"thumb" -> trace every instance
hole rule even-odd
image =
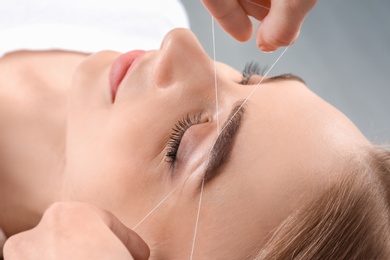
[[[276,0],[273,1],[269,12],[260,25],[257,34],[257,44],[260,49],[264,51],[273,51],[282,46],[287,46],[295,42],[297,38],[304,19],[309,11],[313,8],[317,1],[318,0]]]
[[[99,214],[102,218],[105,223],[111,230],[121,241],[124,244],[135,260],[145,260],[149,259],[150,253],[149,247],[137,233],[130,229],[126,226],[114,215],[111,212],[100,209],[97,209]]]

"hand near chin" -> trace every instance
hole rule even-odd
[[[299,34],[300,29],[304,19],[309,11],[313,8],[318,0],[202,0],[203,3],[219,24],[233,37],[240,41],[245,41],[249,40],[253,33],[252,23],[249,18],[250,15],[261,22],[257,32],[256,40],[259,48],[264,51],[273,51],[280,47],[289,45],[295,41]]]
[[[56,203],[48,209],[44,214],[39,224],[33,229],[15,235],[8,239],[4,248],[4,256],[6,260],[23,259],[23,260],[34,259],[81,259],[127,259],[145,260],[149,258],[149,249],[145,242],[133,231],[129,229],[116,218],[113,214],[109,212],[88,204],[76,202]]]

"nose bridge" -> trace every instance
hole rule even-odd
[[[162,44],[157,62],[156,62],[153,73],[154,80],[156,87],[161,88],[178,87],[197,88],[208,85],[213,82],[213,70],[212,61],[205,52],[195,36],[191,31],[184,29],[175,29],[166,36]]]

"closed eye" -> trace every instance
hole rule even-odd
[[[260,75],[258,76],[264,75],[265,71],[266,71],[267,67],[263,67],[259,65],[260,64],[252,61],[246,64],[242,72],[242,80],[241,80],[240,84],[245,85],[247,85],[250,79],[253,75]]]
[[[261,66],[257,63],[252,61],[246,64],[242,73],[242,79],[240,83],[239,81],[239,84],[244,85],[248,85],[249,82],[252,76],[256,75],[261,76],[265,74],[267,69],[267,67]],[[284,80],[294,80],[304,83],[302,84],[306,84],[306,82],[300,77],[296,75],[290,73],[286,73],[284,74],[283,74],[271,77],[268,77],[262,80],[262,83],[275,82],[273,81]]]
[[[188,116],[184,117],[178,121],[172,130],[172,133],[169,140],[167,144],[166,153],[166,161],[170,163],[172,168],[173,168],[174,164],[176,160],[177,153],[181,142],[181,140],[186,131],[192,126],[200,123],[202,118],[201,114],[197,114],[193,116],[186,115]]]

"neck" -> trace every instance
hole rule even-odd
[[[8,236],[33,227],[37,224],[46,208],[55,201],[61,200],[62,176],[65,160],[65,138],[67,111],[67,94],[71,84],[72,75],[75,68],[84,56],[84,54],[58,51],[34,52],[23,51],[9,54],[0,59],[0,191],[0,226]]]

